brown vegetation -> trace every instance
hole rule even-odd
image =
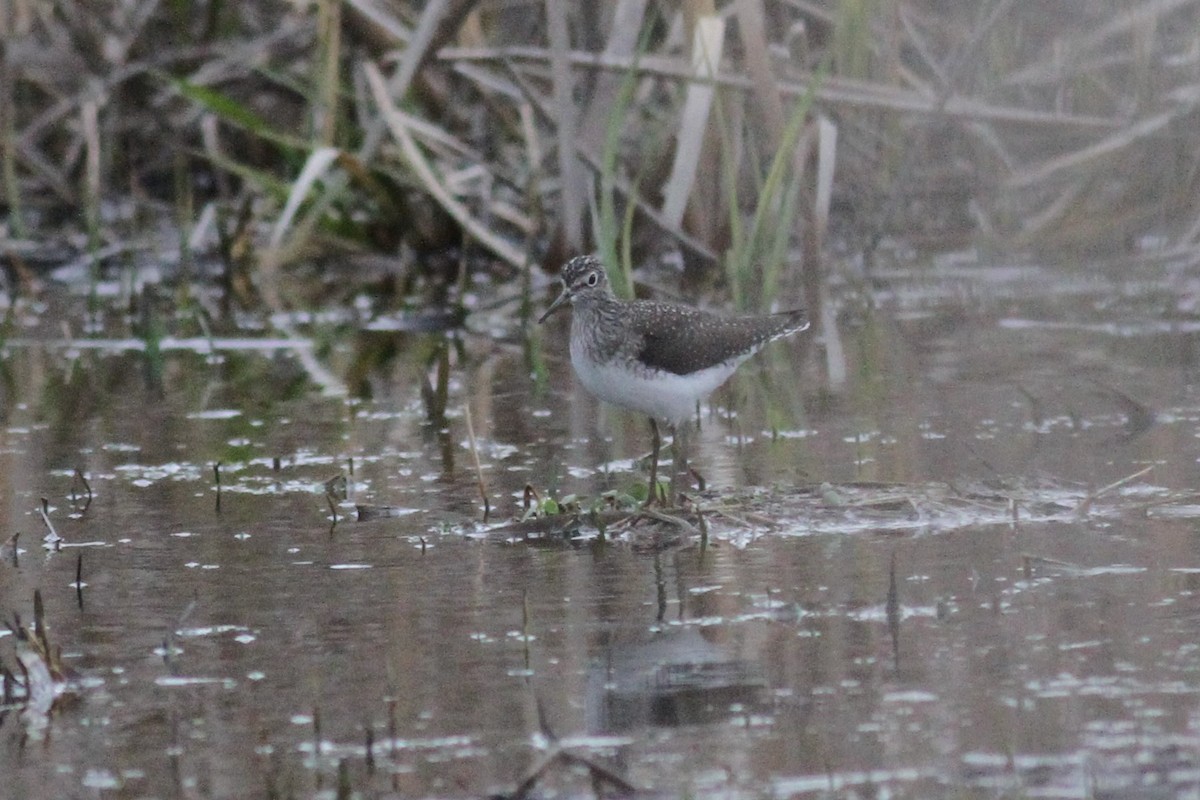
[[[127,263],[139,251],[187,270],[208,260],[247,303],[258,292],[273,304],[311,301],[284,291],[283,272],[323,254],[366,265],[368,253],[399,254],[404,287],[424,264],[453,279],[462,258],[429,262],[427,254],[472,252],[515,271],[539,262],[552,271],[566,254],[596,247],[629,279],[628,267],[676,252],[692,277],[719,276],[741,305],[763,305],[777,285],[815,295],[821,253],[872,254],[885,238],[936,248],[979,242],[1094,253],[1123,248],[1191,258],[1200,236],[1197,160],[1200,153],[1200,1],[1158,0],[1133,6],[1091,0],[1052,7],[1033,2],[876,4],[858,0],[615,1],[610,3],[360,0],[303,3],[15,2],[4,5],[4,67],[0,77],[6,258],[10,278],[82,254],[96,265]],[[781,264],[807,264],[809,279],[791,287]],[[164,217],[180,229],[174,238],[160,234]]]

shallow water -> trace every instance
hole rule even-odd
[[[300,338],[178,336],[155,357],[113,317],[86,343],[64,334],[61,318],[72,297],[27,312],[5,347],[0,399],[0,541],[21,533],[0,551],[0,611],[31,619],[33,590],[41,589],[51,638],[80,677],[79,699],[41,721],[10,709],[0,725],[2,797],[335,796],[340,782],[365,796],[478,796],[511,791],[560,744],[639,787],[673,796],[1156,797],[1200,795],[1200,498],[1187,499],[1200,478],[1199,285],[1169,269],[1137,281],[1048,270],[952,263],[890,276],[867,305],[846,302],[841,321],[850,379],[838,393],[822,391],[821,349],[806,341],[781,342],[748,364],[703,412],[691,459],[714,488],[710,538],[656,550],[625,537],[527,540],[484,524],[466,414],[468,408],[494,523],[519,517],[526,484],[544,496],[630,490],[644,480],[631,463],[649,448],[645,420],[601,407],[575,388],[565,354],[566,316],[535,334],[547,364],[543,380],[508,320],[480,315],[455,335],[405,333],[377,320],[369,331],[330,334],[315,321]],[[536,782],[546,796],[589,796],[591,783],[583,767],[555,763]],[[326,395],[310,369],[314,359],[368,401]],[[42,496],[65,547],[43,548]],[[391,506],[395,516],[356,523],[354,505]],[[348,487],[333,519],[324,484],[340,475]],[[443,419],[435,398],[444,353],[447,403]],[[0,634],[0,658],[12,669],[13,637]],[[85,511],[78,468],[95,494]]]

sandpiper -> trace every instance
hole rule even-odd
[[[620,407],[645,413],[650,419],[653,445],[647,506],[657,498],[657,465],[661,441],[657,423],[661,420],[674,429],[696,411],[697,403],[726,381],[739,366],[771,341],[809,328],[809,322],[802,309],[766,315],[723,316],[684,305],[641,300],[623,301],[613,295],[603,264],[592,254],[573,258],[561,269],[562,291],[539,319],[539,324],[570,300],[573,310],[569,347],[573,368],[585,388],[599,398]]]

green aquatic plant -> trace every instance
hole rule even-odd
[[[743,311],[765,308],[774,298],[788,246],[791,240],[801,192],[801,176],[796,163],[796,149],[820,82],[819,76],[812,81],[807,93],[797,102],[783,131],[767,172],[757,189],[753,210],[748,227],[743,220],[743,207],[732,165],[736,160],[732,151],[734,137],[722,115],[718,113],[729,207],[730,245],[724,256],[725,273],[735,306]]]
[[[139,298],[138,311],[138,318],[133,327],[133,331],[143,344],[142,358],[147,384],[157,390],[162,389],[165,364],[165,358],[162,348],[162,341],[166,335],[166,326],[157,303],[157,295],[152,284],[146,284]]]
[[[633,298],[631,239],[633,214],[636,207],[637,181],[628,199],[623,221],[617,222],[615,187],[621,136],[629,117],[629,111],[633,106],[634,92],[640,77],[640,58],[648,48],[652,26],[647,24],[643,27],[630,69],[625,72],[607,121],[600,173],[599,209],[595,227],[597,249],[609,272],[610,280],[618,297]]]

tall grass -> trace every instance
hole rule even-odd
[[[837,73],[852,78],[868,78],[870,73],[873,32],[871,25],[874,14],[874,0],[837,0],[834,4],[834,13],[836,21],[830,55]]]
[[[767,174],[758,180],[749,225],[743,222],[743,202],[737,190],[737,177],[732,170],[734,138],[726,123],[722,125],[722,150],[729,197],[729,223],[731,244],[724,256],[724,271],[735,306],[744,310],[765,308],[774,299],[781,271],[795,229],[802,177],[797,168],[796,150],[813,102],[817,80],[813,81],[813,89],[796,103],[774,153]]]
[[[644,24],[637,45],[632,65],[624,74],[607,120],[600,174],[599,209],[595,233],[597,248],[603,262],[610,272],[610,282],[618,296],[629,298],[633,296],[632,257],[631,248],[632,226],[635,204],[629,200],[623,220],[618,227],[615,183],[622,136],[628,122],[634,94],[640,77],[639,58],[648,46],[652,29],[651,24]],[[638,182],[634,181],[634,191],[636,195]]]
[[[17,168],[17,134],[14,118],[16,110],[16,99],[13,95],[12,70],[6,59],[4,63],[0,65],[0,148],[1,169],[5,196],[9,210],[8,217],[10,227],[15,238],[25,239],[29,236],[23,213],[23,198]]]
[[[212,201],[254,208],[248,241],[273,257],[256,260],[281,272],[321,247],[340,255],[370,249],[391,254],[418,234],[390,193],[414,192],[451,214],[479,250],[521,267],[553,250],[550,232],[562,227],[563,189],[587,184],[588,176],[562,181],[579,156],[595,166],[596,242],[622,295],[631,292],[633,240],[690,253],[710,268],[713,251],[739,308],[769,304],[811,198],[792,161],[810,111],[819,111],[839,121],[838,186],[844,209],[884,208],[882,237],[915,232],[937,242],[939,215],[903,216],[906,209],[956,201],[953,215],[996,244],[1106,249],[1153,234],[1175,253],[1193,253],[1200,241],[1195,184],[1200,150],[1194,55],[1200,0],[1168,0],[1116,9],[1098,1],[1078,3],[1071,14],[1049,12],[1032,0],[953,5],[922,0],[899,7],[872,0],[746,1],[730,13],[705,0],[681,4],[529,4],[436,2],[270,4],[102,3],[60,0],[53,14],[10,14],[5,72],[0,75],[0,168],[11,238],[92,251],[129,233],[105,211],[114,199],[167,210],[181,151],[194,200],[177,211],[192,215]],[[745,94],[752,109],[793,97],[787,136],[762,157],[741,144],[744,132],[702,108],[700,126],[715,128],[718,146],[680,148],[681,130],[664,119],[692,89],[714,86],[725,100]],[[615,69],[623,72],[620,90],[603,115],[604,135],[589,153],[561,124],[576,117],[590,80]],[[697,70],[693,29],[699,19],[754,21],[753,58],[728,46],[710,72]],[[648,144],[669,139],[701,170],[713,164],[721,180],[667,185],[662,164],[647,163]],[[597,40],[638,27],[637,52],[603,51],[565,18],[628,27],[598,32]],[[851,249],[866,241],[866,215],[847,215]],[[901,150],[911,153],[903,171],[889,164]],[[530,148],[528,136],[559,146]],[[635,10],[614,23],[616,6]],[[814,86],[822,62],[829,73]]]

